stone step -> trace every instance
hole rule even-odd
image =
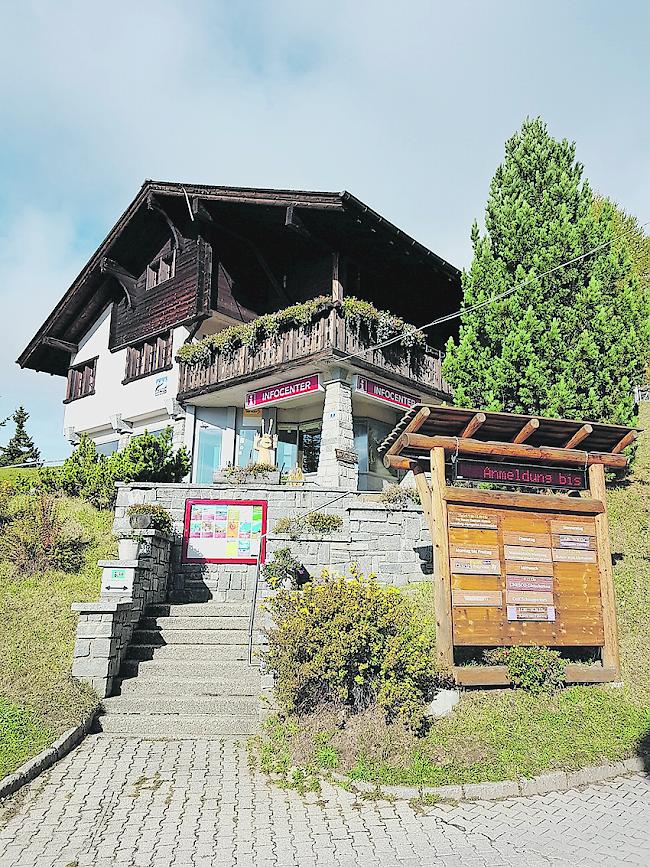
[[[208,644],[217,646],[224,645],[237,645],[248,646],[248,629],[231,629],[169,628],[166,622],[164,628],[154,629],[138,629],[133,632],[132,644],[158,645],[187,644]]]
[[[120,695],[104,699],[102,703],[108,715],[115,713],[129,715],[176,715],[213,714],[217,715],[230,714],[244,717],[257,715],[258,696],[220,696],[150,695],[146,694],[129,696]]]
[[[261,690],[261,683],[259,670],[243,667],[241,663],[230,671],[224,664],[215,674],[207,676],[194,676],[193,671],[188,671],[188,677],[183,677],[176,667],[172,671],[162,672],[158,669],[148,669],[146,661],[133,673],[138,676],[123,677],[117,685],[116,693],[123,696],[140,695],[147,693],[158,695],[209,696],[219,695],[242,696],[258,696]]]
[[[152,617],[174,616],[201,617],[250,617],[251,603],[233,602],[217,602],[209,600],[201,603],[181,603],[149,605],[146,610],[146,615]]]
[[[249,617],[198,616],[168,615],[159,617],[149,616],[140,619],[139,630],[169,629],[174,630],[222,630],[226,631],[239,630],[246,631],[246,642],[248,638]]]
[[[248,659],[248,645],[206,644],[181,644],[171,643],[166,645],[144,644],[133,644],[129,646],[125,662],[131,660],[153,660],[155,655],[156,660],[178,661],[182,660],[193,661],[212,661],[216,663],[227,661]]]
[[[172,590],[169,595],[172,603],[179,604],[212,601],[220,603],[251,603],[253,599],[253,591],[217,590],[216,585],[210,585],[200,581],[193,582],[186,579],[182,589]]]
[[[257,714],[244,716],[228,714],[124,714],[113,713],[98,717],[97,726],[100,731],[116,736],[131,737],[140,737],[153,740],[218,740],[226,738],[244,738],[256,733],[259,724]]]
[[[204,652],[210,648],[210,645],[196,648],[204,654],[189,657],[185,654],[180,656],[160,655],[165,651],[173,648],[157,647],[155,657],[147,659],[139,659],[131,654],[135,648],[129,648],[129,655],[122,663],[122,676],[133,677],[141,675],[147,677],[160,677],[181,679],[186,677],[211,678],[245,678],[251,675],[256,676],[260,673],[259,665],[248,665],[248,652],[239,658],[209,655]],[[186,652],[189,648],[176,645],[174,649],[181,649]],[[231,651],[235,648],[223,648]]]

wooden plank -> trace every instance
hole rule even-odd
[[[535,433],[539,427],[540,421],[536,418],[531,418],[520,430],[512,440],[513,444],[518,444],[522,443]]]
[[[484,544],[498,547],[498,534],[496,529],[473,529],[450,526],[449,531],[449,541],[451,544],[480,545]],[[452,520],[451,511],[450,509],[448,517],[451,526]]]
[[[460,667],[458,666],[454,668],[453,672],[456,683],[460,686],[506,686],[511,684],[511,680],[506,666],[470,666]]]
[[[513,532],[509,531],[503,533],[503,540],[504,544],[518,546],[551,548],[551,538],[549,534],[544,533]]]
[[[608,523],[606,513],[595,517],[597,550],[600,570],[600,581],[604,643],[602,658],[604,668],[614,669],[617,674],[617,680],[620,679],[620,663],[616,614],[616,602],[613,582],[612,563]],[[589,474],[590,492],[593,497],[605,501],[606,493],[605,473],[603,466],[594,466],[589,468]]]
[[[504,511],[501,516],[500,523],[501,528],[504,534],[509,533],[519,533],[536,534],[549,536],[548,519],[543,515],[535,515],[525,512],[518,512]]]
[[[453,672],[456,683],[460,686],[507,686],[512,683],[506,666],[472,666],[460,667],[456,666]],[[613,668],[607,668],[597,664],[592,665],[582,664],[567,664],[565,671],[565,683],[598,683],[616,681],[617,673]]]
[[[434,567],[434,599],[436,618],[436,647],[438,664],[442,669],[450,671],[453,667],[453,641],[452,632],[450,562],[449,555],[447,513],[447,505],[445,499],[446,482],[445,475],[445,454],[443,449],[433,449],[430,454],[431,478],[431,491]]]
[[[592,536],[583,536],[563,534],[552,534],[552,548],[576,548],[586,550],[596,550],[596,539]]]
[[[595,499],[571,497],[555,495],[546,495],[483,490],[467,488],[450,487],[445,490],[445,498],[448,504],[473,505],[490,506],[531,510],[537,512],[552,511],[568,513],[575,515],[595,515],[603,513],[604,509],[603,502]]]
[[[632,430],[625,435],[614,447],[612,450],[612,454],[618,454],[623,451],[626,447],[636,440],[639,434],[639,432],[635,430]]]
[[[574,448],[592,433],[593,433],[593,427],[590,423],[585,423],[577,430],[565,444],[563,447],[569,449]]]
[[[506,593],[506,605],[544,605],[549,606],[554,604],[554,596],[552,591],[534,591],[529,589],[521,590],[512,590],[508,589]]]
[[[551,548],[533,547],[514,545],[504,545],[504,560],[545,562],[550,563],[552,559]]]
[[[516,561],[512,560],[505,563],[506,574],[521,575],[526,576],[553,577],[554,572],[553,563],[522,561]]]
[[[460,434],[461,437],[468,438],[472,436],[486,421],[486,415],[482,412],[478,412],[469,421]]]
[[[552,556],[554,562],[568,562],[597,563],[597,552],[594,550],[584,550],[573,548],[552,548]]]
[[[451,589],[476,590],[501,590],[502,585],[501,576],[497,575],[471,575],[464,574],[460,575],[451,575]]]
[[[565,520],[551,520],[550,525],[551,533],[556,535],[565,534],[570,534],[596,536],[596,528],[595,521],[586,521],[578,519],[573,520],[567,519]]]
[[[533,577],[514,575],[506,575],[506,587],[508,591],[527,591],[548,592],[553,590],[554,584],[553,578],[549,577]]]
[[[415,449],[424,451],[440,448],[452,453],[486,456],[509,457],[518,458],[525,461],[538,460],[574,466],[585,466],[585,455],[579,451],[555,447],[498,442],[487,442],[450,436],[430,436],[417,433],[404,433],[400,438],[402,448]],[[587,466],[600,465],[621,469],[627,467],[627,458],[623,455],[611,453],[589,452],[586,458]]]
[[[454,508],[449,508],[448,515],[449,526],[455,528],[482,530],[498,530],[498,525],[497,517],[494,513],[483,511],[482,512],[474,511],[462,510]]]
[[[492,559],[499,560],[499,545],[493,545],[472,544],[460,543],[450,543],[450,554],[452,558],[469,558]]]
[[[422,466],[419,463],[414,466],[413,471],[416,488],[419,494],[422,507],[431,538],[433,539],[435,534],[432,512],[432,494]],[[428,406],[423,408],[428,410]]]
[[[501,607],[503,603],[502,591],[455,589],[452,592],[452,606],[457,607],[491,606]]]
[[[501,565],[499,559],[470,559],[454,557],[451,560],[451,572],[454,574],[472,574],[495,575],[501,574]]]

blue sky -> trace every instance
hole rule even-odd
[[[468,263],[470,222],[482,215],[490,179],[503,153],[503,143],[527,115],[542,115],[554,135],[573,139],[592,185],[644,220],[650,220],[650,116],[648,112],[650,5],[644,2],[610,3],[603,0],[430,2],[282,2],[172,2],[165,0],[97,4],[72,0],[23,2],[3,5],[0,59],[0,285],[2,304],[0,412],[3,418],[22,402],[31,414],[30,430],[46,458],[61,458],[70,450],[61,433],[64,380],[19,369],[13,361],[146,178],[206,183],[336,190],[347,189],[460,268]],[[12,433],[9,426],[0,432],[0,444]]]

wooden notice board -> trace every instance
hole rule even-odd
[[[505,646],[537,644],[551,646],[602,646],[604,642],[603,617],[595,516],[562,514],[552,511],[532,511],[525,509],[449,504],[447,511],[451,582],[453,644],[459,646]]]

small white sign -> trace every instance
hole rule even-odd
[[[101,595],[132,595],[134,572],[134,568],[114,567],[105,567],[102,572]]]
[[[168,376],[162,376],[155,379],[155,388],[154,392],[155,396],[161,396],[167,394],[168,386]]]

